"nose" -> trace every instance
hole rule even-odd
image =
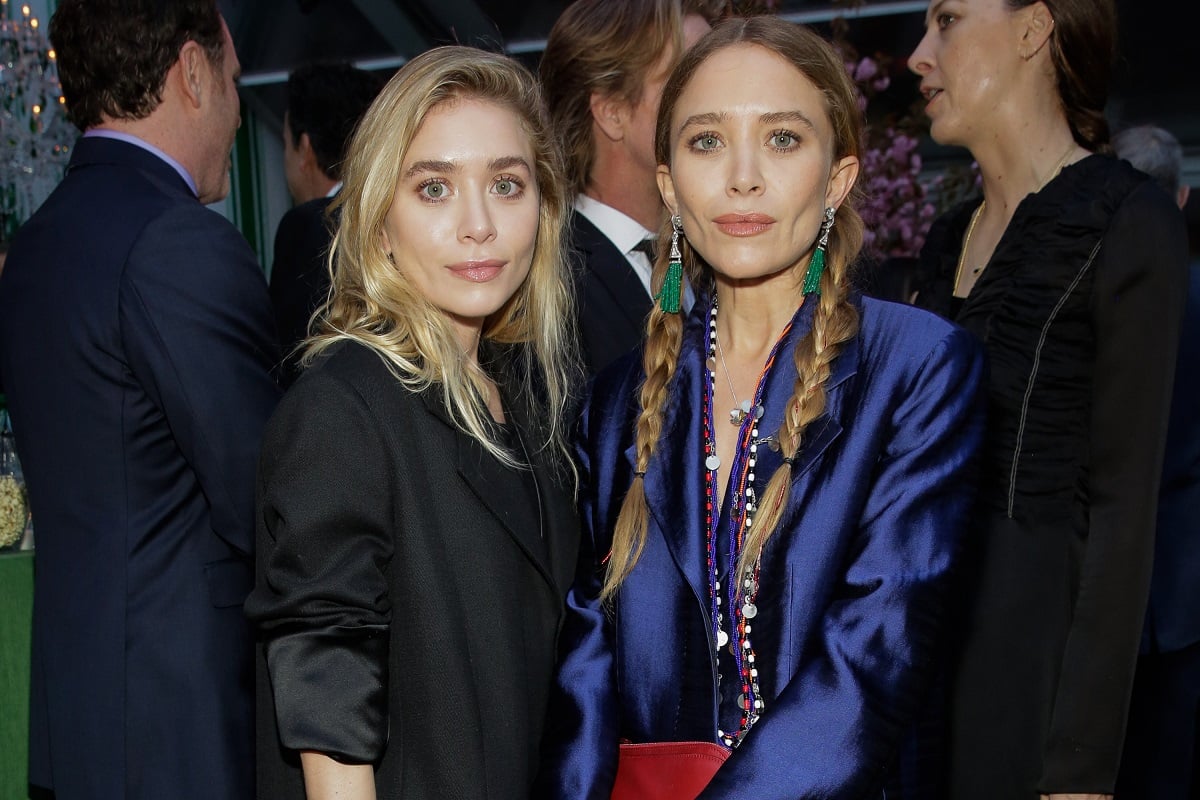
[[[487,189],[481,189],[477,191],[465,192],[464,201],[461,206],[462,214],[459,225],[459,237],[462,242],[471,241],[480,244],[495,238],[497,232],[491,209],[488,202]]]
[[[932,71],[934,62],[931,41],[932,31],[927,30],[915,49],[909,57],[907,64],[909,69],[916,74],[923,77]]]
[[[757,147],[751,145],[747,139],[744,143],[734,144],[731,148],[730,172],[727,184],[727,194],[731,196],[744,196],[761,194],[766,186],[761,161],[762,155]]]

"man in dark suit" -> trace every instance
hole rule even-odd
[[[1149,602],[1136,671],[1124,752],[1115,797],[1142,800],[1169,800],[1200,797],[1200,412],[1200,264],[1193,261],[1177,360],[1159,499],[1153,569]],[[1112,140],[1117,154],[1150,176],[1184,208],[1190,188],[1182,182],[1182,146],[1170,132],[1156,126],[1142,125],[1122,130]]]
[[[279,375],[281,384],[288,387],[298,374],[298,346],[306,337],[311,314],[325,301],[330,283],[326,259],[335,223],[326,212],[341,186],[341,169],[351,135],[383,84],[376,75],[343,62],[306,64],[289,74],[283,132],[285,176],[295,207],[285,214],[277,227],[269,286],[283,360]]]
[[[554,128],[566,152],[568,181],[577,197],[571,227],[571,245],[575,252],[579,335],[588,372],[596,372],[640,343],[651,304],[650,275],[654,258],[651,245],[663,225],[665,213],[656,180],[656,161],[653,151],[654,129],[662,88],[680,54],[710,28],[698,2],[675,0],[575,0],[555,22],[538,68]]]
[[[0,361],[37,527],[30,726],[30,782],[65,800],[251,798],[254,786],[252,634],[241,607],[253,581],[254,479],[261,432],[279,396],[269,371],[277,356],[265,279],[249,245],[232,225],[204,205],[222,199],[229,190],[230,152],[240,120],[237,55],[215,0],[61,0],[49,27],[70,117],[82,131],[63,182],[15,236],[0,283]]]

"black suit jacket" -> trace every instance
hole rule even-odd
[[[624,254],[594,225],[579,212],[571,214],[571,245],[575,256],[574,273],[577,297],[578,330],[585,367],[593,375],[640,344],[644,335],[646,318],[652,306],[652,300]]]
[[[555,658],[556,639],[578,546],[578,525],[571,496],[538,447],[539,427],[517,401],[506,406],[532,456],[542,531],[515,524],[510,507],[521,498],[505,492],[501,464],[453,425],[436,386],[417,394],[401,385],[374,351],[355,343],[342,343],[303,374],[286,395],[265,434],[258,484],[258,580],[246,609],[261,631],[266,659],[259,686],[259,796],[274,799],[304,797],[294,750],[312,749],[355,762],[374,762],[380,800],[403,798],[516,798],[529,797]]]
[[[1160,488],[1153,570],[1146,623],[1143,630],[1143,651],[1163,652],[1180,650],[1200,640],[1200,263],[1193,263],[1189,272],[1189,290],[1181,334]]]
[[[330,284],[327,256],[336,222],[327,213],[333,198],[322,197],[297,205],[282,217],[276,231],[273,264],[269,281],[270,296],[283,360],[279,372],[280,382],[287,388],[296,378],[300,353],[295,352],[298,345],[307,337],[309,320],[319,305],[325,302]]]
[[[250,246],[229,222],[200,203],[179,174],[161,159],[136,145],[104,138],[81,138],[63,181],[15,237],[0,283],[0,355],[14,428],[37,523],[30,732],[30,781],[56,789],[58,798],[249,798],[253,791],[252,640],[240,606],[252,583],[254,473],[262,428],[279,395],[268,374],[277,357],[266,284]]]

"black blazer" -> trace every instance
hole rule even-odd
[[[331,284],[326,260],[336,222],[326,214],[333,198],[322,197],[295,206],[282,217],[276,231],[273,263],[269,281],[270,294],[283,361],[279,370],[279,380],[284,387],[290,386],[298,374],[296,346],[307,337],[308,323],[313,313],[326,299]]]
[[[229,222],[201,204],[178,173],[162,159],[131,143],[87,136],[77,141],[67,176],[15,238],[0,283],[0,354],[13,422],[37,523],[30,732],[30,780],[66,798],[248,798],[253,790],[252,639],[240,605],[253,584],[253,486],[261,431],[279,396],[269,372],[277,356],[265,279],[247,242]]]
[[[541,532],[514,524],[513,495],[503,490],[502,465],[452,424],[437,386],[419,393],[403,388],[374,351],[345,342],[308,369],[286,394],[265,435],[258,482],[258,572],[247,611],[261,633],[266,659],[259,681],[259,795],[265,798],[303,798],[301,776],[293,750],[314,749],[356,763],[374,762],[380,800],[403,798],[526,798],[538,765],[538,748],[554,665],[557,634],[578,545],[578,524],[570,494],[544,451],[537,451],[538,427],[519,403],[506,406],[531,454],[540,503]]]
[[[585,368],[593,375],[641,343],[645,330],[645,321],[653,303],[634,270],[622,252],[582,214],[575,212],[571,214],[571,245],[575,256],[574,273],[577,297],[579,336]]]
[[[1146,622],[1143,629],[1143,652],[1168,652],[1182,649],[1200,640],[1200,410],[1200,262],[1190,266],[1189,288],[1176,369],[1160,490],[1154,553],[1154,563]]]

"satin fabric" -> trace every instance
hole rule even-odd
[[[546,420],[517,391],[521,354],[483,344],[485,370],[498,377],[508,420],[520,433],[531,469],[522,473],[501,463],[455,425],[437,384],[417,393],[401,385],[380,356],[362,344],[348,342],[332,345],[287,391],[264,434],[257,488],[257,581],[245,611],[260,633],[258,688],[258,795],[265,800],[303,799],[305,795],[297,751],[316,750],[349,763],[373,763],[378,800],[511,800],[528,796],[537,768],[563,603],[576,559],[577,523],[566,469],[546,441]]]
[[[861,332],[842,347],[827,384],[827,411],[810,425],[794,467],[792,490],[780,525],[763,553],[752,635],[766,712],[700,797],[833,798],[878,795],[903,727],[912,720],[938,660],[948,584],[959,553],[966,511],[973,497],[974,463],[983,428],[981,349],[966,332],[926,312],[886,302],[857,297]],[[608,798],[615,770],[618,741],[715,741],[717,684],[710,629],[704,536],[702,399],[708,301],[702,298],[688,321],[659,442],[644,479],[651,518],[645,549],[610,611],[597,601],[613,527],[634,472],[633,433],[642,374],[640,351],[598,376],[583,418],[578,448],[585,480],[580,505],[584,526],[580,564],[560,642],[560,662],[537,797]],[[811,328],[813,303],[806,303],[766,380],[762,436],[777,431],[796,379],[793,346]],[[757,471],[761,488],[780,463],[780,454],[760,446]]]

